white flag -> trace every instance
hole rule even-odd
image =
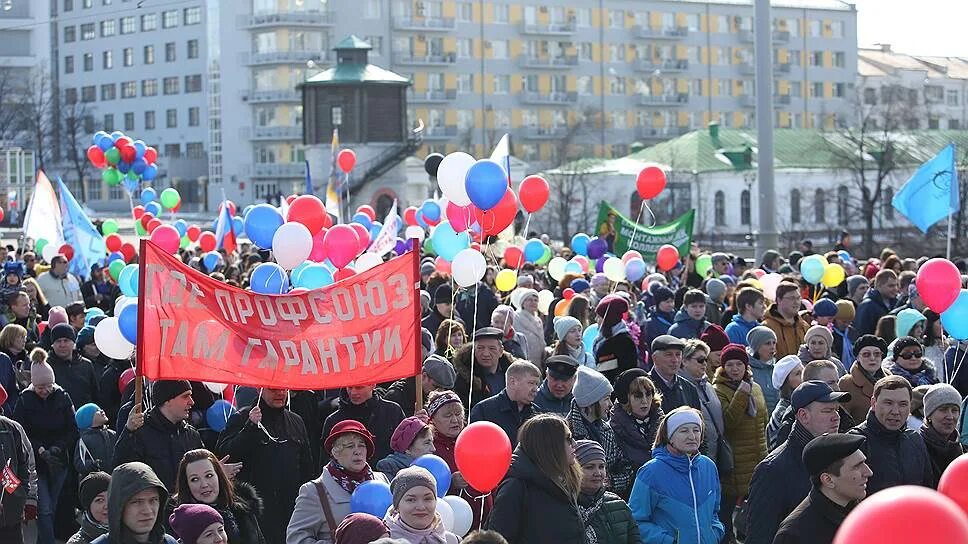
[[[400,219],[397,213],[397,203],[395,200],[385,219],[380,231],[372,242],[367,251],[382,256],[395,248],[397,237],[400,227]]]
[[[62,227],[62,218],[58,199],[51,183],[43,171],[38,170],[36,182],[26,212],[23,231],[25,238],[30,238],[35,242],[41,239],[45,240],[54,247],[59,248],[65,243]]]

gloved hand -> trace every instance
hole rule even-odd
[[[33,521],[37,519],[38,514],[38,510],[36,505],[32,504],[27,504],[24,508],[24,521]]]

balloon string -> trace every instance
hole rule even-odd
[[[468,401],[467,406],[468,410],[471,408],[472,404],[473,382],[474,378],[475,354],[476,342],[471,339],[471,349],[469,382]],[[475,295],[473,321],[473,331],[476,332],[477,328],[478,307],[480,282],[479,280],[475,286]]]
[[[655,225],[655,216],[647,204],[647,200],[642,200],[638,214],[635,221],[636,224],[640,223],[644,210],[649,209],[650,216],[652,217],[652,221],[650,227]],[[627,251],[633,250],[633,246],[638,229],[637,225],[632,230],[632,234],[628,246]],[[613,282],[609,293],[614,293],[618,286],[619,282]],[[617,232],[616,237],[617,239]]]
[[[955,367],[953,371],[949,377],[948,375],[948,381],[947,383],[951,384],[958,373],[968,354],[968,349],[966,349],[962,355],[961,359]],[[956,345],[956,349],[955,358],[957,358],[958,352],[960,349],[961,342],[959,340]]]
[[[515,268],[515,275],[516,281],[524,263],[523,248],[522,249],[522,256],[518,260],[517,265]],[[529,212],[526,221],[524,231],[526,238],[530,224],[530,222],[533,214]],[[509,311],[506,315],[505,323],[504,327],[506,328],[511,318],[511,314]],[[510,293],[514,288],[511,289],[508,296],[510,296]],[[518,286],[516,284],[515,288]]]

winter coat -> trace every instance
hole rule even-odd
[[[779,390],[773,387],[772,376],[775,360],[765,361],[761,361],[750,353],[749,363],[752,373],[753,379],[760,387],[767,405],[768,410],[772,413],[779,400]]]
[[[496,395],[480,402],[473,407],[470,412],[469,422],[488,421],[501,427],[507,435],[513,447],[517,445],[518,431],[522,424],[535,414],[532,404],[519,409],[516,403],[510,399],[506,389]]]
[[[938,383],[936,371],[930,363],[922,358],[922,363],[918,370],[913,372],[902,367],[898,362],[893,360],[886,361],[882,364],[886,372],[903,377],[908,381],[912,388],[924,385],[933,385]]]
[[[116,432],[105,427],[87,428],[80,432],[79,439],[74,449],[73,460],[74,467],[78,474],[78,480],[82,479],[91,472],[100,471],[109,472],[113,467],[112,463],[117,436]]]
[[[232,504],[225,506],[214,504],[209,504],[223,516],[225,531],[228,537],[228,542],[232,544],[266,544],[266,539],[260,526],[260,522],[263,512],[263,502],[256,489],[250,484],[236,479],[234,483],[234,500]],[[178,497],[173,497],[169,504],[169,510],[165,516],[166,521],[168,516],[178,505],[197,502],[189,496],[189,500],[182,500]]]
[[[705,376],[699,380],[694,380],[680,370],[680,376],[691,384],[696,390],[699,396],[704,423],[702,452],[713,460],[717,459],[718,451],[718,440],[725,427],[722,404],[712,385]]]
[[[529,348],[527,339],[523,334],[512,329],[510,336],[505,336],[502,342],[504,351],[519,359],[526,359]]]
[[[812,488],[807,496],[782,523],[774,539],[772,544],[831,544],[840,526],[848,515],[852,505],[843,507],[835,503],[825,496],[816,488]]]
[[[698,410],[702,410],[698,390],[687,380],[678,375],[674,377],[672,383],[668,384],[663,377],[659,375],[654,367],[649,371],[648,376],[655,386],[657,390],[662,396],[662,400],[661,404],[663,412],[667,413],[681,406],[689,406]]]
[[[809,351],[808,347],[803,343],[798,350],[797,355],[804,366],[815,360],[826,360],[832,362],[835,366],[839,376],[843,376],[847,374],[847,371],[840,359],[834,355],[832,351],[828,349],[827,354],[822,357],[814,357]]]
[[[490,326],[492,314],[499,304],[499,300],[492,289],[485,282],[480,282],[474,287],[461,289],[456,296],[456,310],[464,324],[468,335],[472,337],[474,332],[481,328]]]
[[[481,366],[477,364],[473,364],[473,378],[471,374],[471,347],[469,343],[459,350],[452,361],[456,372],[456,378],[453,390],[458,392],[463,402],[469,389],[471,392],[471,404],[467,409],[471,408],[482,400],[498,394],[501,389],[493,390],[489,383]],[[505,352],[499,359],[496,372],[503,376],[509,366],[518,359]]]
[[[487,521],[487,529],[497,531],[511,544],[585,544],[584,529],[575,498],[570,496],[544,473],[518,448],[512,456],[512,462],[507,474],[496,490],[493,508]]]
[[[772,451],[784,441],[782,440],[777,441],[776,438],[779,433],[780,429],[783,424],[783,419],[790,409],[791,403],[789,398],[780,397],[776,406],[772,411],[767,427],[767,439],[768,449]]]
[[[944,355],[944,363],[943,368],[939,369],[939,380],[948,383],[957,389],[963,398],[968,396],[968,363],[961,362],[966,359],[966,351],[968,351],[968,342],[954,342],[952,346],[948,347]]]
[[[317,486],[321,484],[325,491],[324,495],[328,499],[335,523],[339,524],[341,520],[351,513],[350,501],[352,495],[341,487],[324,467],[320,476],[301,485],[291,515],[286,532],[285,544],[332,544],[331,530],[324,512]],[[374,472],[374,480],[389,484],[389,480],[381,472]]]
[[[109,529],[108,525],[102,525],[93,520],[86,510],[82,515],[80,529],[67,540],[67,544],[89,544],[101,536],[107,534]]]
[[[689,316],[685,309],[680,309],[675,316],[674,323],[669,329],[668,334],[677,338],[686,339],[699,338],[705,330],[711,323],[705,319],[694,319]]]
[[[150,466],[166,488],[174,489],[178,466],[182,458],[187,451],[204,447],[197,430],[185,421],[172,422],[162,414],[159,407],[155,406],[145,414],[144,425],[133,432],[122,426],[115,448],[113,466],[133,461],[140,461]]]
[[[791,323],[780,314],[775,304],[770,306],[764,319],[762,324],[772,330],[775,334],[777,338],[777,343],[775,356],[777,360],[787,355],[796,355],[807,331],[811,327],[809,323],[798,315],[796,315]]]
[[[542,383],[531,406],[535,413],[555,413],[563,416],[567,414],[570,410],[573,394],[569,392],[564,398],[560,399],[553,396],[548,387],[547,378]]]
[[[627,503],[614,493],[606,491],[603,486],[594,496],[580,494],[578,498],[578,505],[584,509],[588,509],[588,518],[585,522],[586,528],[591,528],[595,533],[599,544],[642,544],[638,526],[634,519]]]
[[[595,358],[596,368],[613,384],[619,373],[638,366],[638,352],[636,344],[624,323],[620,322],[616,327],[617,332],[608,337],[600,334],[593,347],[593,354]]]
[[[398,404],[374,396],[360,405],[354,405],[350,400],[344,388],[340,393],[339,402],[339,408],[325,419],[321,435],[323,441],[328,437],[330,430],[338,423],[345,420],[354,420],[362,423],[374,436],[374,453],[372,458],[381,459],[391,453],[389,442],[392,435],[397,426],[405,417],[401,408]],[[330,453],[322,446],[319,457],[320,463],[324,465],[329,461]]]
[[[29,504],[33,506],[37,505],[38,482],[33,447],[22,425],[16,421],[0,415],[0,454],[4,459],[8,459],[10,468],[21,482],[20,486],[12,493],[4,493],[0,499],[0,527],[7,527],[20,524],[25,506]]]
[[[789,438],[756,466],[750,484],[749,493],[747,537],[743,544],[771,544],[780,524],[797,506],[807,495],[811,486],[810,477],[802,460],[803,449],[813,436],[799,424],[795,424]]]
[[[634,473],[642,466],[652,459],[651,454],[660,421],[664,415],[660,406],[653,405],[648,420],[643,422],[645,433],[641,432],[635,419],[619,404],[615,403],[612,408],[611,416],[608,422],[614,436],[615,441],[621,449],[624,457]]]
[[[725,326],[725,331],[731,343],[739,344],[748,347],[747,336],[750,331],[757,326],[761,326],[759,321],[749,321],[744,319],[741,314],[734,314],[729,324]]]
[[[393,402],[399,405],[403,411],[406,417],[414,415],[416,404],[416,376],[394,381],[382,397],[385,400]],[[426,395],[429,391],[422,392]],[[421,407],[425,404],[421,401]]]
[[[574,440],[591,440],[597,442],[605,452],[606,471],[609,481],[608,489],[623,497],[627,497],[630,491],[634,472],[629,462],[625,457],[623,451],[617,442],[611,427],[602,419],[590,421],[584,417],[577,403],[573,401],[571,410],[566,418]]]
[[[528,360],[537,366],[543,371],[543,353],[546,346],[543,329],[543,324],[541,319],[535,315],[523,310],[516,310],[514,320],[514,327],[516,331],[524,336],[527,341],[527,351],[525,355]]]
[[[155,489],[159,492],[160,505],[165,505],[169,497],[167,489],[155,474],[147,467],[138,464],[128,467],[132,469],[120,473],[115,471],[112,475],[112,492],[108,496],[108,509],[109,533],[99,537],[91,544],[127,544],[130,537],[128,531],[123,528],[123,522],[122,518],[125,506],[132,497],[141,492],[150,489]],[[148,544],[177,544],[176,540],[164,532],[164,512],[160,509],[154,526],[150,532],[148,540]]]
[[[855,342],[859,339],[856,330],[852,325],[842,332],[832,325],[831,330],[833,341],[831,350],[833,354],[839,358],[844,366],[849,372],[850,368],[855,360],[852,347]],[[849,342],[850,347],[846,353],[844,350],[844,336]]]
[[[739,391],[736,384],[724,376],[720,367],[715,374],[714,387],[723,407],[726,438],[732,448],[734,457],[734,467],[732,472],[723,478],[723,491],[734,497],[743,497],[747,494],[752,474],[756,466],[767,455],[766,428],[768,413],[762,391],[747,373],[747,378],[751,383],[751,393],[744,393]],[[749,396],[752,395],[756,408],[756,415],[751,417],[748,413]]]
[[[872,287],[867,293],[862,301],[858,306],[856,310],[856,314],[853,325],[860,337],[866,334],[874,334],[878,320],[885,315],[889,313],[897,302],[894,300],[885,299],[881,293]]]
[[[119,389],[119,378],[126,369],[131,367],[131,363],[126,361],[110,360],[111,364],[107,367],[98,379],[101,403],[99,405],[105,412],[112,427],[119,430],[124,425],[126,421],[118,421],[117,418],[119,410],[124,402],[122,393]]]
[[[930,486],[934,485],[934,478],[931,467],[931,462],[924,441],[916,430],[904,428],[896,431],[891,431],[885,428],[871,411],[865,420],[848,432],[866,437],[868,453],[867,463],[873,473],[868,482],[867,489],[868,496],[887,488],[899,485],[913,485]]]
[[[15,367],[9,356],[0,352],[0,384],[7,393],[7,400],[0,408],[0,414],[10,416],[13,414],[20,392],[20,388],[17,379]]]
[[[645,325],[645,332],[642,346],[646,351],[651,353],[651,345],[653,340],[659,336],[668,334],[670,328],[673,324],[676,316],[670,312],[663,312],[656,310],[649,315]]]
[[[654,544],[718,544],[725,534],[725,529],[719,518],[718,512],[720,504],[720,483],[717,468],[714,462],[706,456],[699,454],[692,457],[671,454],[664,445],[654,449],[652,453],[653,459],[640,468],[635,479],[629,504],[643,543]]]
[[[92,278],[81,284],[81,292],[86,308],[93,308],[97,307],[106,312],[112,312],[116,298],[120,295],[120,290],[117,284],[108,281],[96,282]],[[101,299],[98,303],[97,295],[101,294]]]
[[[724,307],[722,303],[714,301],[709,295],[706,295],[706,307],[705,318],[708,322],[717,324],[721,322],[723,317]]]
[[[71,398],[64,389],[55,384],[52,392],[43,400],[30,386],[22,393],[15,409],[13,418],[22,425],[32,447],[38,475],[47,475],[54,471],[69,470],[72,448],[77,436],[77,430]],[[46,449],[44,455],[37,454],[40,448]]]
[[[459,537],[445,529],[443,520],[439,514],[435,514],[433,522],[427,529],[419,530],[407,525],[392,506],[383,519],[389,530],[390,537],[398,541],[403,541],[409,544],[459,544]]]
[[[959,434],[957,430],[948,436],[941,436],[929,423],[925,422],[917,431],[924,442],[928,453],[933,479],[931,486],[936,487],[942,475],[950,464],[967,450],[959,441]]]
[[[787,404],[784,411],[779,415],[779,419],[776,423],[775,429],[772,417],[767,432],[768,449],[772,451],[781,445],[789,436],[796,420],[796,415],[791,405]],[[838,432],[845,433],[854,427],[856,422],[842,406],[838,406],[838,413],[840,417]]]
[[[874,385],[877,380],[872,381],[867,376],[859,363],[855,362],[848,374],[841,377],[839,381],[839,391],[850,393],[850,400],[841,403],[841,407],[845,409],[856,422],[865,420],[870,409]],[[878,379],[890,374],[890,372],[878,373]]]
[[[376,470],[385,474],[391,481],[399,471],[410,466],[413,462],[415,458],[403,452],[393,452],[376,463],[375,468]]]
[[[74,352],[71,360],[60,359],[51,349],[47,360],[55,372],[57,384],[64,388],[70,395],[76,407],[82,406],[88,403],[98,404],[100,400],[98,378],[95,374],[92,363],[86,358]]]

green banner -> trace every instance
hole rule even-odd
[[[648,228],[631,220],[603,200],[600,205],[596,230],[596,234],[607,241],[609,245],[609,251],[620,257],[627,251],[633,249],[639,252],[647,259],[653,259],[661,245],[670,244],[678,248],[680,255],[685,255],[689,252],[694,222],[695,210],[690,210],[669,223]]]

